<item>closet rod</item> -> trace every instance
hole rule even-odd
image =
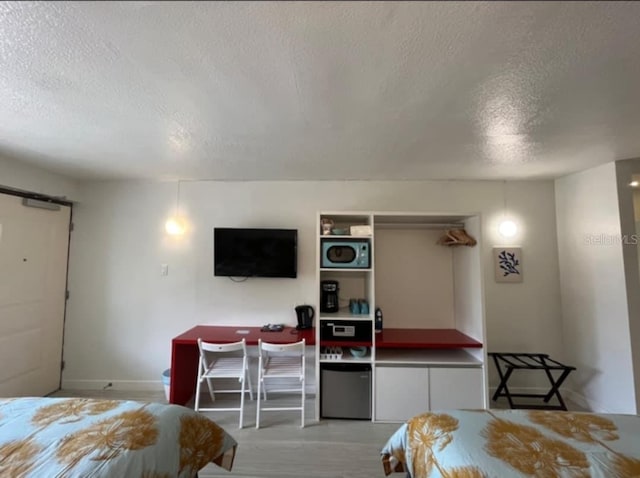
[[[376,221],[374,227],[386,228],[391,229],[399,228],[406,229],[461,229],[465,227],[465,224],[455,223],[377,223]]]

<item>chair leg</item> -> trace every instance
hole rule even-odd
[[[267,399],[266,382],[263,377],[262,381],[263,397],[266,402]],[[263,370],[262,361],[260,361],[259,368],[259,373],[262,373]],[[267,358],[267,362],[265,365],[269,364],[268,363],[268,356]]]
[[[252,400],[254,400],[253,388],[252,387],[251,376],[249,368],[247,366],[246,372],[246,376],[248,384],[249,392],[251,401]]]
[[[262,382],[262,375],[260,370],[259,369],[258,383],[256,411],[256,429],[258,429],[260,424],[260,416],[261,396],[260,394]]]
[[[241,383],[241,390],[240,409],[239,424],[239,428],[242,429],[243,427],[243,414],[244,410],[245,390],[245,383],[246,373],[243,373],[243,377],[240,379]]]
[[[200,374],[198,374],[197,381],[196,390],[195,401],[194,410],[197,411],[199,410],[200,395],[201,383],[201,379]]]
[[[305,424],[305,379],[304,374],[301,379],[302,386],[301,393],[301,409],[302,407],[301,416],[301,428],[304,428]]]

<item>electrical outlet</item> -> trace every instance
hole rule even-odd
[[[161,276],[168,276],[168,264],[161,264]]]

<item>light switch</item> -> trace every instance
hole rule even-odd
[[[161,264],[161,275],[164,276],[168,276],[168,264]]]

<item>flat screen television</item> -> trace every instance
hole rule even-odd
[[[231,228],[214,228],[214,276],[243,277],[274,277],[297,278],[297,230],[287,229],[253,229]]]

